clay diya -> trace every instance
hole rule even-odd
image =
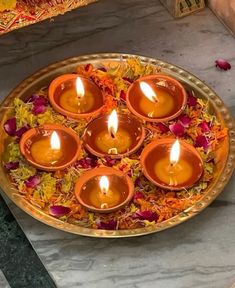
[[[99,167],[86,172],[79,178],[76,184],[75,189],[75,194],[80,204],[82,205],[91,211],[102,213],[108,213],[113,212],[120,209],[126,205],[132,198],[134,194],[134,185],[131,179],[121,171],[108,167]]]
[[[165,189],[174,190],[180,190],[191,187],[195,183],[199,180],[202,174],[203,170],[203,162],[197,150],[191,145],[184,141],[172,139],[160,139],[152,142],[145,147],[141,155],[141,160],[140,158],[143,173],[150,181],[156,185]]]
[[[121,158],[131,154],[138,150],[144,140],[145,136],[145,129],[137,119],[129,115],[125,114],[117,114],[115,109],[111,114],[102,116],[91,121],[87,126],[84,133],[83,139],[85,147],[92,154],[100,157],[109,156],[113,158]]]
[[[94,82],[87,78],[74,74],[65,74],[58,77],[52,81],[49,87],[49,100],[54,109],[61,114],[71,118],[78,119],[94,117],[97,117],[100,113],[104,104],[104,101],[102,92],[99,88]]]
[[[135,81],[129,88],[127,92],[127,97],[126,102],[129,109],[133,114],[142,119],[146,121],[155,122],[165,122],[173,119],[180,115],[184,109],[187,101],[187,96],[186,92],[184,88],[178,81],[171,77],[161,74],[151,75],[142,77]]]
[[[74,163],[78,159],[81,148],[80,143],[79,137],[73,130],[60,125],[47,124],[40,127],[33,128],[24,133],[20,141],[20,150],[22,154],[30,164],[42,170],[48,171],[61,170]]]

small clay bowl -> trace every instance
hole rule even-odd
[[[20,141],[20,150],[22,154],[26,159],[29,163],[41,170],[50,171],[62,170],[74,163],[78,159],[81,149],[80,139],[76,133],[71,129],[65,127],[61,125],[50,124],[46,124],[40,127],[33,128],[24,133]],[[31,153],[31,146],[34,142],[38,141],[44,137],[50,137],[53,131],[56,131],[60,139],[61,143],[61,149],[63,152],[63,156],[56,163],[50,164],[41,164],[36,162]]]
[[[119,170],[113,168],[107,167],[99,167],[88,171],[81,175],[77,182],[75,186],[75,194],[80,204],[87,208],[89,210],[94,212],[103,213],[110,213],[118,210],[126,206],[134,196],[134,185],[132,180],[125,174]],[[98,190],[96,186],[99,186],[99,178],[102,176],[108,176],[110,183],[110,189],[114,189],[112,188],[118,189],[121,194],[121,199],[119,204],[115,206],[107,208],[99,208],[95,207],[90,203],[89,196],[93,188]]]
[[[191,145],[184,141],[180,140],[180,158],[190,163],[193,169],[193,174],[188,180],[181,184],[172,186],[167,183],[165,183],[159,179],[158,175],[155,173],[154,168],[155,164],[161,159],[165,157],[170,157],[170,152],[171,148],[175,141],[175,139],[159,139],[152,142],[145,147],[141,154],[140,161],[142,167],[142,171],[146,178],[154,184],[162,188],[175,191],[180,190],[191,187],[199,180],[203,172],[203,162],[201,157],[197,150]]]
[[[183,86],[175,79],[169,76],[162,74],[153,74],[155,75],[150,75],[142,77],[137,80],[131,84],[127,92],[126,101],[128,107],[131,112],[138,117],[143,120],[151,122],[166,122],[175,118],[179,116],[183,111],[186,105],[187,101],[187,94]],[[141,90],[139,85],[142,80],[147,83],[151,86],[154,91],[157,87],[166,90],[170,94],[171,94],[174,102],[174,106],[171,112],[165,116],[159,117],[149,117],[140,109],[139,104],[142,98],[145,97]]]
[[[49,87],[49,100],[54,109],[59,113],[70,118],[77,119],[82,119],[86,118],[97,117],[101,112],[104,105],[104,99],[103,94],[99,87],[91,80],[83,76],[75,74],[64,74],[54,79],[51,83]],[[75,85],[77,77],[80,77],[82,81],[84,86],[84,90],[92,94],[94,98],[94,104],[91,109],[84,113],[75,113],[67,110],[63,108],[60,104],[60,97],[63,91],[73,88],[73,86],[75,90],[76,85]]]
[[[86,149],[92,154],[99,157],[103,157],[108,156],[114,159],[119,159],[130,155],[136,152],[141,146],[145,138],[145,129],[140,121],[130,115],[126,114],[118,114],[118,125],[119,129],[123,129],[128,132],[132,139],[132,143],[127,151],[117,154],[109,154],[104,152],[96,145],[95,140],[98,135],[103,131],[108,131],[108,123],[109,115],[104,115],[89,122],[84,132],[83,138],[83,142]]]

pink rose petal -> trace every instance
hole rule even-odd
[[[220,69],[223,70],[230,70],[231,68],[231,64],[227,61],[224,59],[221,58],[215,61],[215,66]]]
[[[30,126],[28,125],[26,125],[22,127],[15,132],[15,136],[19,138],[21,138],[24,133],[29,130]]]
[[[188,91],[187,92],[187,96],[188,94],[187,101],[188,106],[192,107],[195,106],[196,106],[197,102],[197,98],[193,96],[193,93]]]
[[[29,177],[25,182],[26,187],[29,188],[35,188],[40,182],[41,181],[39,176],[38,175],[34,175],[34,176]]]
[[[143,199],[144,197],[143,193],[142,193],[138,191],[138,192],[135,193],[133,198],[134,200]]]
[[[78,161],[76,165],[77,166],[81,168],[86,169],[93,168],[97,166],[97,158],[95,157],[90,156],[92,157],[85,157],[79,160]]]
[[[137,177],[134,184],[135,184],[135,187],[143,188],[143,185],[142,185],[140,177]]]
[[[19,162],[9,162],[5,164],[4,167],[8,170],[14,170],[18,168],[19,166]]]
[[[204,151],[205,150],[208,148],[209,144],[209,142],[207,138],[203,135],[199,135],[199,137],[198,135],[195,141],[195,147],[203,147]]]
[[[55,206],[51,206],[50,205],[49,210],[50,215],[57,217],[61,217],[70,213],[71,211],[72,210],[68,207],[67,207],[60,205],[53,205]]]
[[[112,159],[111,157],[106,156],[105,158],[104,156],[105,162],[104,164],[109,167],[111,167],[117,163],[117,160],[116,159]]]
[[[191,118],[187,115],[183,114],[179,116],[178,119],[181,124],[185,127],[188,127],[190,125],[191,121]]]
[[[159,217],[157,213],[151,211],[145,210],[147,211],[140,211],[140,210],[136,212],[133,216],[133,218],[137,219],[146,220],[151,221],[149,222],[155,221],[156,223]]]
[[[205,133],[210,131],[210,128],[208,122],[204,121],[203,122],[199,124],[199,128],[200,127],[202,132]]]
[[[121,100],[126,101],[126,94],[122,89],[120,93],[120,98]]]
[[[16,128],[17,128],[16,125],[16,118],[11,118],[7,120],[4,125],[4,129],[6,133],[10,136],[15,136]]]
[[[32,113],[35,115],[41,114],[45,112],[47,109],[45,105],[34,105],[32,109]]]
[[[128,83],[133,83],[133,80],[127,77],[126,77],[121,78],[125,81],[130,82]]]
[[[162,133],[166,133],[170,130],[169,127],[164,124],[160,122],[160,123],[155,124],[154,126],[156,126]]]
[[[180,137],[184,136],[185,130],[184,126],[182,124],[178,122],[178,123],[173,124],[169,126],[170,130],[176,137]]]
[[[114,220],[110,220],[109,222],[102,222],[102,221],[96,224],[98,225],[98,229],[111,230],[116,230],[117,224],[118,223]]]

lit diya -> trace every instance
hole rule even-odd
[[[153,183],[163,188],[173,190],[179,190],[193,186],[193,184],[199,180],[202,174],[203,170],[203,162],[199,154],[195,148],[186,142],[173,139],[161,139],[152,142],[146,146],[141,155],[141,159],[140,159],[144,175]]]
[[[129,88],[127,92],[127,98],[126,102],[129,109],[133,114],[144,120],[152,122],[165,122],[171,120],[175,118],[181,114],[186,104],[187,99],[187,95],[185,90],[183,86],[175,79],[165,75],[161,74],[151,75],[142,77],[135,81]]]
[[[99,88],[94,82],[87,78],[73,74],[65,74],[58,77],[52,81],[49,87],[49,99],[51,104],[55,110],[63,115],[67,116],[71,118],[79,119],[84,118],[95,117],[99,115],[101,111],[104,104],[104,101],[102,92]]]
[[[89,123],[84,133],[83,139],[85,147],[92,154],[100,157],[109,156],[113,158],[121,158],[131,154],[138,150],[144,140],[145,136],[145,129],[138,120],[129,115],[125,114],[118,114],[114,109],[110,115],[105,115],[95,119]]]
[[[71,129],[59,125],[47,124],[40,127],[33,128],[24,133],[20,141],[20,150],[22,154],[26,159],[30,163],[36,167],[42,170],[48,171],[61,170],[74,163],[78,159],[81,147],[79,138],[77,134]]]
[[[89,171],[85,172],[78,180],[75,187],[75,193],[79,203],[87,208],[92,211],[103,213],[109,213],[117,210],[125,206],[132,198],[134,194],[134,185],[131,179],[127,175],[120,171],[109,167],[100,167]]]

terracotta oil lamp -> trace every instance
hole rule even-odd
[[[142,119],[146,121],[155,122],[165,122],[173,119],[180,115],[184,109],[187,101],[187,96],[186,92],[184,88],[178,81],[171,77],[161,74],[151,75],[142,77],[135,81],[129,88],[127,92],[127,98],[126,102],[129,109],[133,114]]]
[[[129,155],[133,153],[138,150],[142,143],[145,137],[145,130],[141,123],[135,118],[127,114],[117,114],[115,109],[110,115],[105,115],[95,119],[89,123],[84,133],[83,139],[85,147],[92,154],[100,157],[109,156],[113,158],[121,158]]]
[[[84,173],[78,180],[75,187],[75,194],[80,204],[82,205],[91,211],[102,213],[110,213],[120,209],[126,205],[132,198],[134,194],[134,185],[131,179],[127,175],[120,171],[109,167],[100,167],[91,170]]]
[[[81,148],[80,143],[79,137],[73,130],[60,125],[47,124],[40,127],[33,128],[24,133],[20,141],[20,150],[22,154],[30,164],[42,170],[49,171],[61,170],[74,163],[78,159]]]
[[[74,74],[65,74],[58,77],[52,81],[49,87],[49,100],[54,109],[61,114],[74,119],[80,119],[93,117],[97,117],[100,113],[104,104],[104,101],[102,92],[99,88],[94,82],[87,78]]]
[[[165,189],[174,190],[180,190],[191,187],[195,183],[199,180],[202,174],[203,170],[203,162],[197,150],[191,145],[186,142],[173,139],[160,139],[152,142],[145,147],[141,155],[141,160],[140,158],[143,173],[150,181],[156,185]]]

